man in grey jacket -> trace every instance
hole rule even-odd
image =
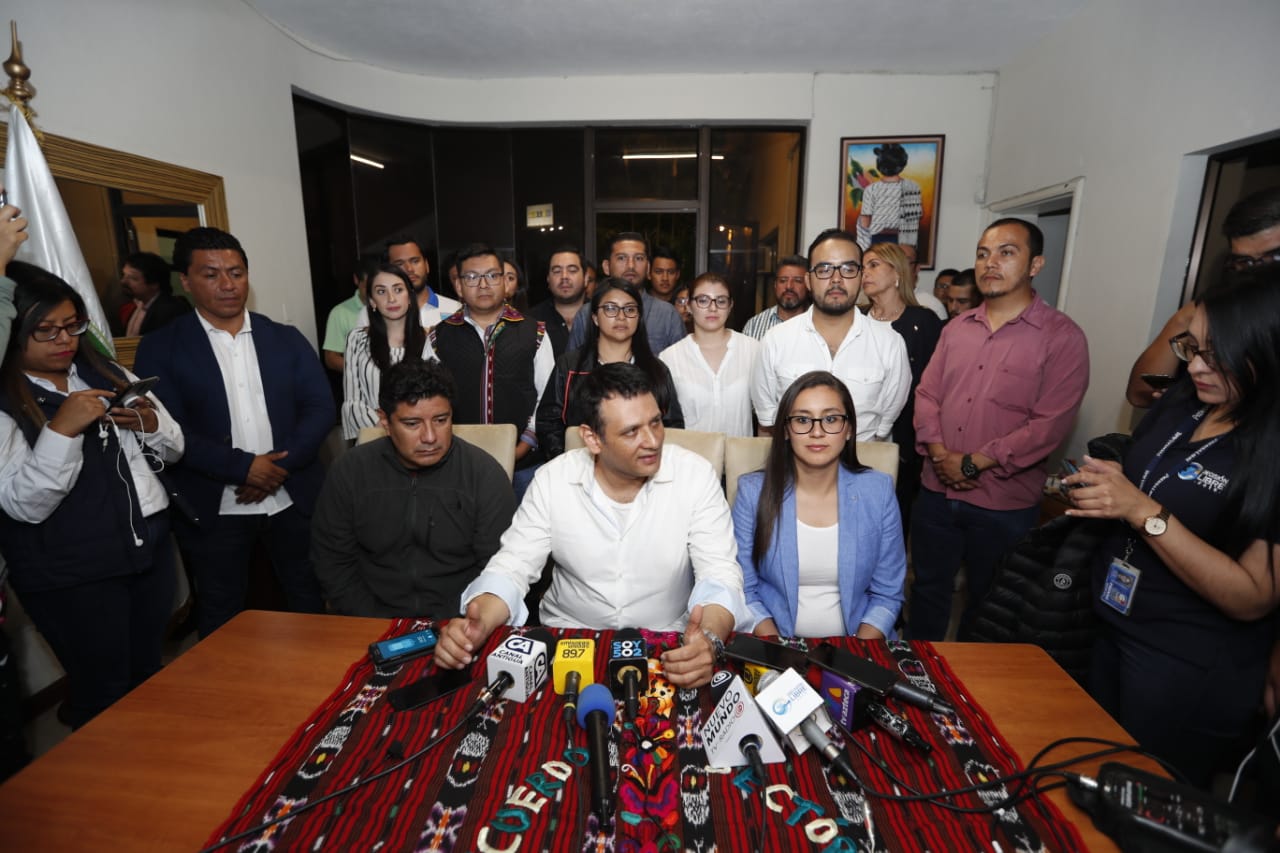
[[[379,395],[380,419],[389,436],[357,447],[340,456],[329,471],[312,519],[311,556],[325,596],[333,610],[341,614],[379,617],[416,616],[446,618],[456,614],[460,593],[480,572],[497,549],[516,507],[511,485],[501,466],[488,453],[452,435],[453,379],[439,363],[408,359],[383,372]]]

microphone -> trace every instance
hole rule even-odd
[[[825,759],[851,779],[858,779],[846,755],[825,734],[833,726],[825,710],[821,697],[795,669],[788,668],[780,673],[770,672],[763,675],[755,700],[775,729],[790,740],[798,753],[803,754],[812,744]]]
[[[564,716],[567,724],[571,724],[576,713],[581,688],[594,683],[595,653],[596,642],[591,639],[577,639],[561,638],[556,644],[552,666],[553,686],[556,693],[564,697]]]
[[[578,724],[587,730],[593,810],[605,825],[611,821],[612,808],[609,798],[610,789],[609,776],[609,736],[615,717],[614,699],[608,688],[598,684],[590,684],[582,691],[577,711]]]
[[[725,669],[714,674],[711,682],[712,694],[716,702],[702,729],[704,746],[710,767],[734,767],[749,764],[762,786],[766,783],[764,764],[785,762],[785,755],[771,733],[762,713],[752,700],[751,695],[743,679]]]
[[[638,701],[639,693],[648,689],[648,663],[646,645],[639,631],[635,629],[623,629],[615,632],[610,644],[610,654],[608,664],[609,682],[616,696],[620,692],[625,701],[627,718],[634,721],[638,715]]]
[[[499,697],[525,703],[544,683],[548,673],[548,660],[547,643],[530,635],[511,634],[487,657],[487,676],[491,684],[479,695],[486,703]]]
[[[893,713],[887,706],[877,701],[866,702],[866,711],[871,720],[890,735],[926,753],[931,752],[932,747],[911,725],[906,717]]]
[[[820,693],[824,699],[828,712],[837,723],[847,730],[859,728],[866,715],[866,706],[869,700],[870,691],[864,692],[859,685],[825,669],[821,669]]]
[[[955,710],[951,705],[934,694],[906,682],[894,671],[844,649],[824,644],[809,652],[809,661],[883,697],[891,696],[929,712],[947,715],[955,714]]]

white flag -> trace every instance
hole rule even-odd
[[[17,251],[17,259],[36,265],[59,276],[79,293],[86,306],[91,332],[105,351],[114,358],[114,345],[106,317],[53,177],[35,137],[25,117],[16,105],[10,105],[8,126],[8,142],[5,165],[5,185],[10,203],[18,207],[29,223],[27,230],[29,237]]]

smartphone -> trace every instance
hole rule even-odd
[[[405,686],[392,691],[388,695],[388,700],[393,708],[398,711],[411,710],[448,695],[469,685],[472,679],[469,668],[461,670],[443,669],[419,679]]]
[[[437,643],[437,635],[432,629],[428,628],[419,631],[371,643],[369,647],[369,655],[375,664],[395,664],[421,656],[431,652]]]
[[[823,643],[810,650],[806,660],[837,676],[853,682],[880,695],[887,695],[900,678],[896,672],[852,653],[851,651]]]
[[[754,636],[740,634],[734,636],[726,646],[725,651],[726,656],[741,661],[780,670],[792,667],[802,674],[807,670],[808,660],[804,652],[776,643],[766,641]]]
[[[1072,489],[1080,488],[1082,484],[1078,483],[1074,484],[1066,484],[1061,481],[1063,477],[1070,476],[1080,472],[1078,467],[1071,459],[1064,458],[1062,461],[1062,471],[1059,476],[1059,492],[1065,496]]]
[[[1171,386],[1176,380],[1176,376],[1165,374],[1144,373],[1140,375],[1142,380],[1155,390],[1164,390]]]
[[[154,376],[135,381],[117,393],[109,402],[109,408],[126,408],[134,406],[138,400],[151,391],[160,379]]]

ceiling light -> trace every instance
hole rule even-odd
[[[659,160],[682,159],[695,159],[698,155],[694,152],[674,152],[670,153],[649,153],[623,154],[621,160]],[[711,160],[723,160],[725,155],[717,155],[713,154]]]
[[[377,161],[354,154],[350,154],[350,160],[359,163],[379,169],[384,169],[385,165]]]

